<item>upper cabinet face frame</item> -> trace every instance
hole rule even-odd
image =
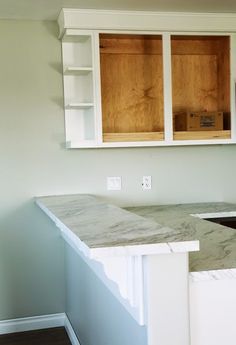
[[[66,42],[68,37],[81,36],[77,45],[82,47],[75,50],[75,56],[82,49],[82,65],[74,63],[69,66],[65,63],[73,58],[64,59],[67,53],[63,51],[64,86],[69,85],[64,96],[78,93],[78,99],[73,99],[71,110],[65,109],[66,140],[68,148],[89,147],[119,147],[193,145],[236,143],[235,116],[236,42],[236,26],[232,16],[198,15],[183,15],[182,27],[189,31],[180,30],[180,16],[171,14],[172,23],[166,22],[173,29],[169,31],[150,30],[147,26],[152,26],[155,17],[161,27],[169,14],[124,12],[115,11],[63,10],[58,20],[61,34],[62,42]],[[193,27],[199,27],[195,32],[190,31],[190,19]],[[69,84],[64,82],[68,75],[72,76]],[[216,29],[212,32],[207,31],[207,26]],[[232,26],[231,30],[224,31],[225,26]],[[130,30],[126,27],[131,17]],[[85,41],[83,48],[83,36],[90,38]],[[140,30],[133,28],[139,23]],[[86,59],[89,51],[91,55]],[[80,94],[89,96],[84,98]],[[119,32],[116,26],[120,26]]]

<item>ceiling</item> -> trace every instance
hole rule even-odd
[[[236,0],[157,0],[0,0],[0,18],[19,19],[46,20],[56,20],[61,8],[79,8],[102,9],[136,10],[174,12],[230,12],[228,13],[236,12]]]

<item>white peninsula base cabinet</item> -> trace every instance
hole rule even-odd
[[[224,274],[221,278],[201,280],[199,281],[190,281],[190,317],[191,339],[191,345],[222,345],[220,344],[234,345],[236,337],[236,329],[235,325],[236,315],[236,269],[233,274]]]
[[[235,345],[236,329],[233,324],[236,318],[236,268],[189,272],[189,255],[195,254],[195,265],[204,265],[204,249],[199,251],[199,240],[195,236],[202,234],[207,242],[213,228],[216,242],[212,241],[212,245],[217,250],[228,247],[228,240],[231,244],[224,258],[218,258],[218,265],[225,265],[229,259],[226,255],[234,255],[236,244],[236,236],[234,229],[223,227],[223,232],[220,226],[186,214],[187,206],[184,214],[176,205],[177,211],[173,210],[174,206],[165,206],[167,214],[170,219],[176,211],[183,225],[183,229],[178,229],[178,216],[176,216],[176,226],[170,227],[162,223],[164,218],[159,223],[137,214],[106,203],[100,199],[90,195],[63,195],[37,198],[36,203],[55,223],[60,230],[69,250],[74,252],[74,261],[68,260],[65,267],[68,273],[67,291],[74,290],[73,297],[67,297],[69,307],[67,311],[71,322],[82,345],[93,345],[95,341],[91,334],[97,323],[99,326],[96,332],[96,345],[110,344],[117,345],[121,343],[127,345],[131,342],[140,345],[220,345],[224,343],[228,345]],[[141,332],[143,338],[130,334],[131,340],[121,340],[128,331],[125,326],[117,331],[118,324],[124,321],[118,318],[109,328],[111,321],[118,316],[112,313],[112,309],[107,313],[102,309],[106,309],[106,296],[100,296],[94,284],[85,279],[88,273],[97,277],[109,295],[123,306],[123,318],[127,317],[137,332]],[[77,269],[77,256],[84,262],[86,269],[78,275],[77,288],[73,288]],[[235,205],[225,204],[211,204],[212,209],[223,207],[229,211],[236,210]],[[77,298],[88,301],[85,308],[75,307]],[[87,318],[87,323],[80,321]],[[103,323],[101,314],[105,315]],[[208,205],[201,204],[203,209]],[[90,306],[90,298],[94,302]],[[95,302],[93,295],[97,296]],[[91,318],[88,312],[89,307]],[[193,205],[193,209],[198,207]]]

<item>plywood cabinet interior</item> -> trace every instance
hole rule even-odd
[[[102,118],[103,141],[139,141],[162,140],[164,136],[163,87],[163,68],[162,45],[162,37],[157,35],[100,34],[100,62],[101,84]]]
[[[230,137],[230,56],[229,58],[230,49],[229,36],[196,36],[172,35],[171,40],[172,95],[174,130],[174,139],[182,140],[196,138],[201,139],[206,137],[211,138]],[[175,123],[179,113],[193,113],[198,112],[209,114],[207,112],[223,112],[223,125],[221,129],[217,131],[213,131],[207,134],[205,133],[206,128],[202,129],[203,135],[185,131],[178,133],[178,127]],[[209,126],[208,131],[212,131]]]

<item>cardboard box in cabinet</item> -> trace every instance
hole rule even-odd
[[[179,113],[175,113],[174,116],[174,127],[175,131],[212,131],[223,130],[223,112],[183,112]]]

